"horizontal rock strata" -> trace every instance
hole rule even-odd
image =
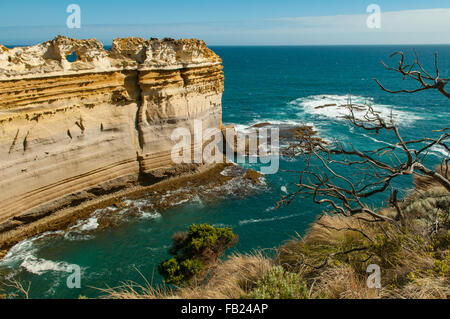
[[[193,131],[193,120],[203,120],[203,129],[221,126],[223,82],[221,59],[200,40],[147,40],[136,38],[116,39],[108,52],[98,40],[76,40],[58,36],[53,40],[35,46],[9,49],[0,46],[0,199],[0,224],[9,221],[9,227],[15,225],[11,220],[20,222],[46,215],[58,208],[79,203],[105,192],[111,192],[144,180],[151,181],[165,175],[161,171],[173,169],[171,150],[174,143],[170,137],[174,128],[185,127]],[[193,144],[193,150],[202,146]]]

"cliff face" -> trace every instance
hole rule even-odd
[[[147,40],[136,38],[116,39],[110,51],[104,50],[102,44],[95,40],[75,40],[63,37],[58,37],[53,40],[32,47],[8,49],[0,45],[0,202],[0,224],[12,217],[20,220],[31,213],[42,214],[49,213],[54,208],[83,201],[101,193],[111,191],[134,183],[141,177],[172,167],[171,150],[174,143],[170,138],[173,128],[186,127],[193,131],[193,120],[203,120],[203,129],[221,126],[221,99],[223,91],[223,77],[221,59],[200,40]],[[68,55],[74,56],[75,62],[68,62]]]

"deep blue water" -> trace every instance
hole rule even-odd
[[[387,87],[394,89],[411,85],[396,74],[386,71],[379,62],[380,58],[395,65],[397,59],[389,59],[389,53],[403,49],[411,58],[413,47],[377,46],[354,46],[336,47],[212,47],[223,59],[225,78],[225,92],[223,98],[223,120],[225,124],[234,123],[239,129],[260,122],[271,122],[276,124],[307,123],[314,125],[321,137],[338,140],[365,149],[383,146],[382,140],[390,142],[391,137],[383,134],[367,137],[340,118],[334,109],[316,110],[314,106],[345,101],[347,93],[351,91],[354,101],[370,103],[384,114],[393,114],[405,138],[413,137],[435,128],[441,128],[450,123],[449,100],[435,92],[393,95],[381,91],[372,78],[377,78]],[[146,212],[145,217],[132,219],[121,226],[99,232],[77,231],[65,236],[47,237],[26,241],[15,247],[0,265],[0,270],[23,282],[31,281],[31,297],[72,298],[82,295],[94,297],[100,293],[91,287],[118,286],[121,281],[130,280],[145,284],[135,268],[156,284],[160,282],[155,266],[167,257],[167,251],[172,233],[184,230],[192,223],[206,223],[230,226],[241,239],[233,251],[248,252],[258,248],[271,248],[298,234],[302,235],[323,208],[313,204],[310,200],[296,200],[289,206],[274,210],[274,206],[283,194],[282,187],[293,190],[291,183],[296,181],[292,174],[280,171],[276,175],[266,175],[266,186],[257,190],[255,194],[246,198],[231,197],[214,203],[207,203],[196,200],[169,210],[160,215],[156,212]],[[432,69],[433,55],[436,50],[439,54],[441,76],[450,77],[450,46],[417,46],[417,50],[424,63]],[[82,266],[82,288],[71,290],[66,287],[67,272],[63,272],[68,263]],[[280,163],[280,170],[302,169],[302,161],[282,159]],[[394,184],[404,190],[411,187],[411,178],[404,178]],[[384,194],[371,200],[372,206],[381,206],[387,198]],[[428,157],[431,164],[437,163],[437,156],[443,150],[435,149]],[[245,165],[255,168],[259,165]]]

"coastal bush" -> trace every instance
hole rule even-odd
[[[174,257],[161,263],[159,267],[159,271],[163,278],[166,283],[181,286],[185,283],[191,278],[200,272],[203,268],[203,263],[198,260],[188,259],[182,260]]]
[[[188,256],[195,256],[212,252],[216,255],[218,255],[232,244],[235,238],[235,236],[230,228],[215,228],[206,224],[201,225],[194,225],[190,226],[187,238],[185,240],[181,248],[184,254]]]
[[[272,268],[265,277],[258,281],[257,286],[248,296],[249,298],[256,299],[309,299],[309,292],[307,286],[302,280],[300,274],[285,271],[282,266],[277,266]]]
[[[190,225],[188,232],[182,233],[176,233],[172,238],[172,246],[169,252],[173,257],[161,263],[158,268],[160,274],[163,276],[165,283],[172,284],[179,286],[184,286],[190,283],[193,278],[201,279],[201,274],[206,275],[207,270],[215,263],[226,250],[236,244],[237,240],[237,236],[233,233],[231,228],[216,228],[210,225],[205,224],[199,225]]]

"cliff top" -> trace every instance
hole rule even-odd
[[[105,50],[103,44],[96,39],[82,40],[73,39],[63,36],[59,36],[54,39],[43,43],[27,47],[17,47],[9,49],[0,44],[0,80],[5,80],[17,78],[38,77],[65,74],[76,72],[105,72],[120,69],[130,70],[135,69],[143,70],[183,68],[222,63],[220,57],[207,47],[204,41],[196,39],[182,39],[178,40],[170,39],[146,39],[133,37],[115,39],[110,50]],[[67,59],[70,55],[74,59]]]

